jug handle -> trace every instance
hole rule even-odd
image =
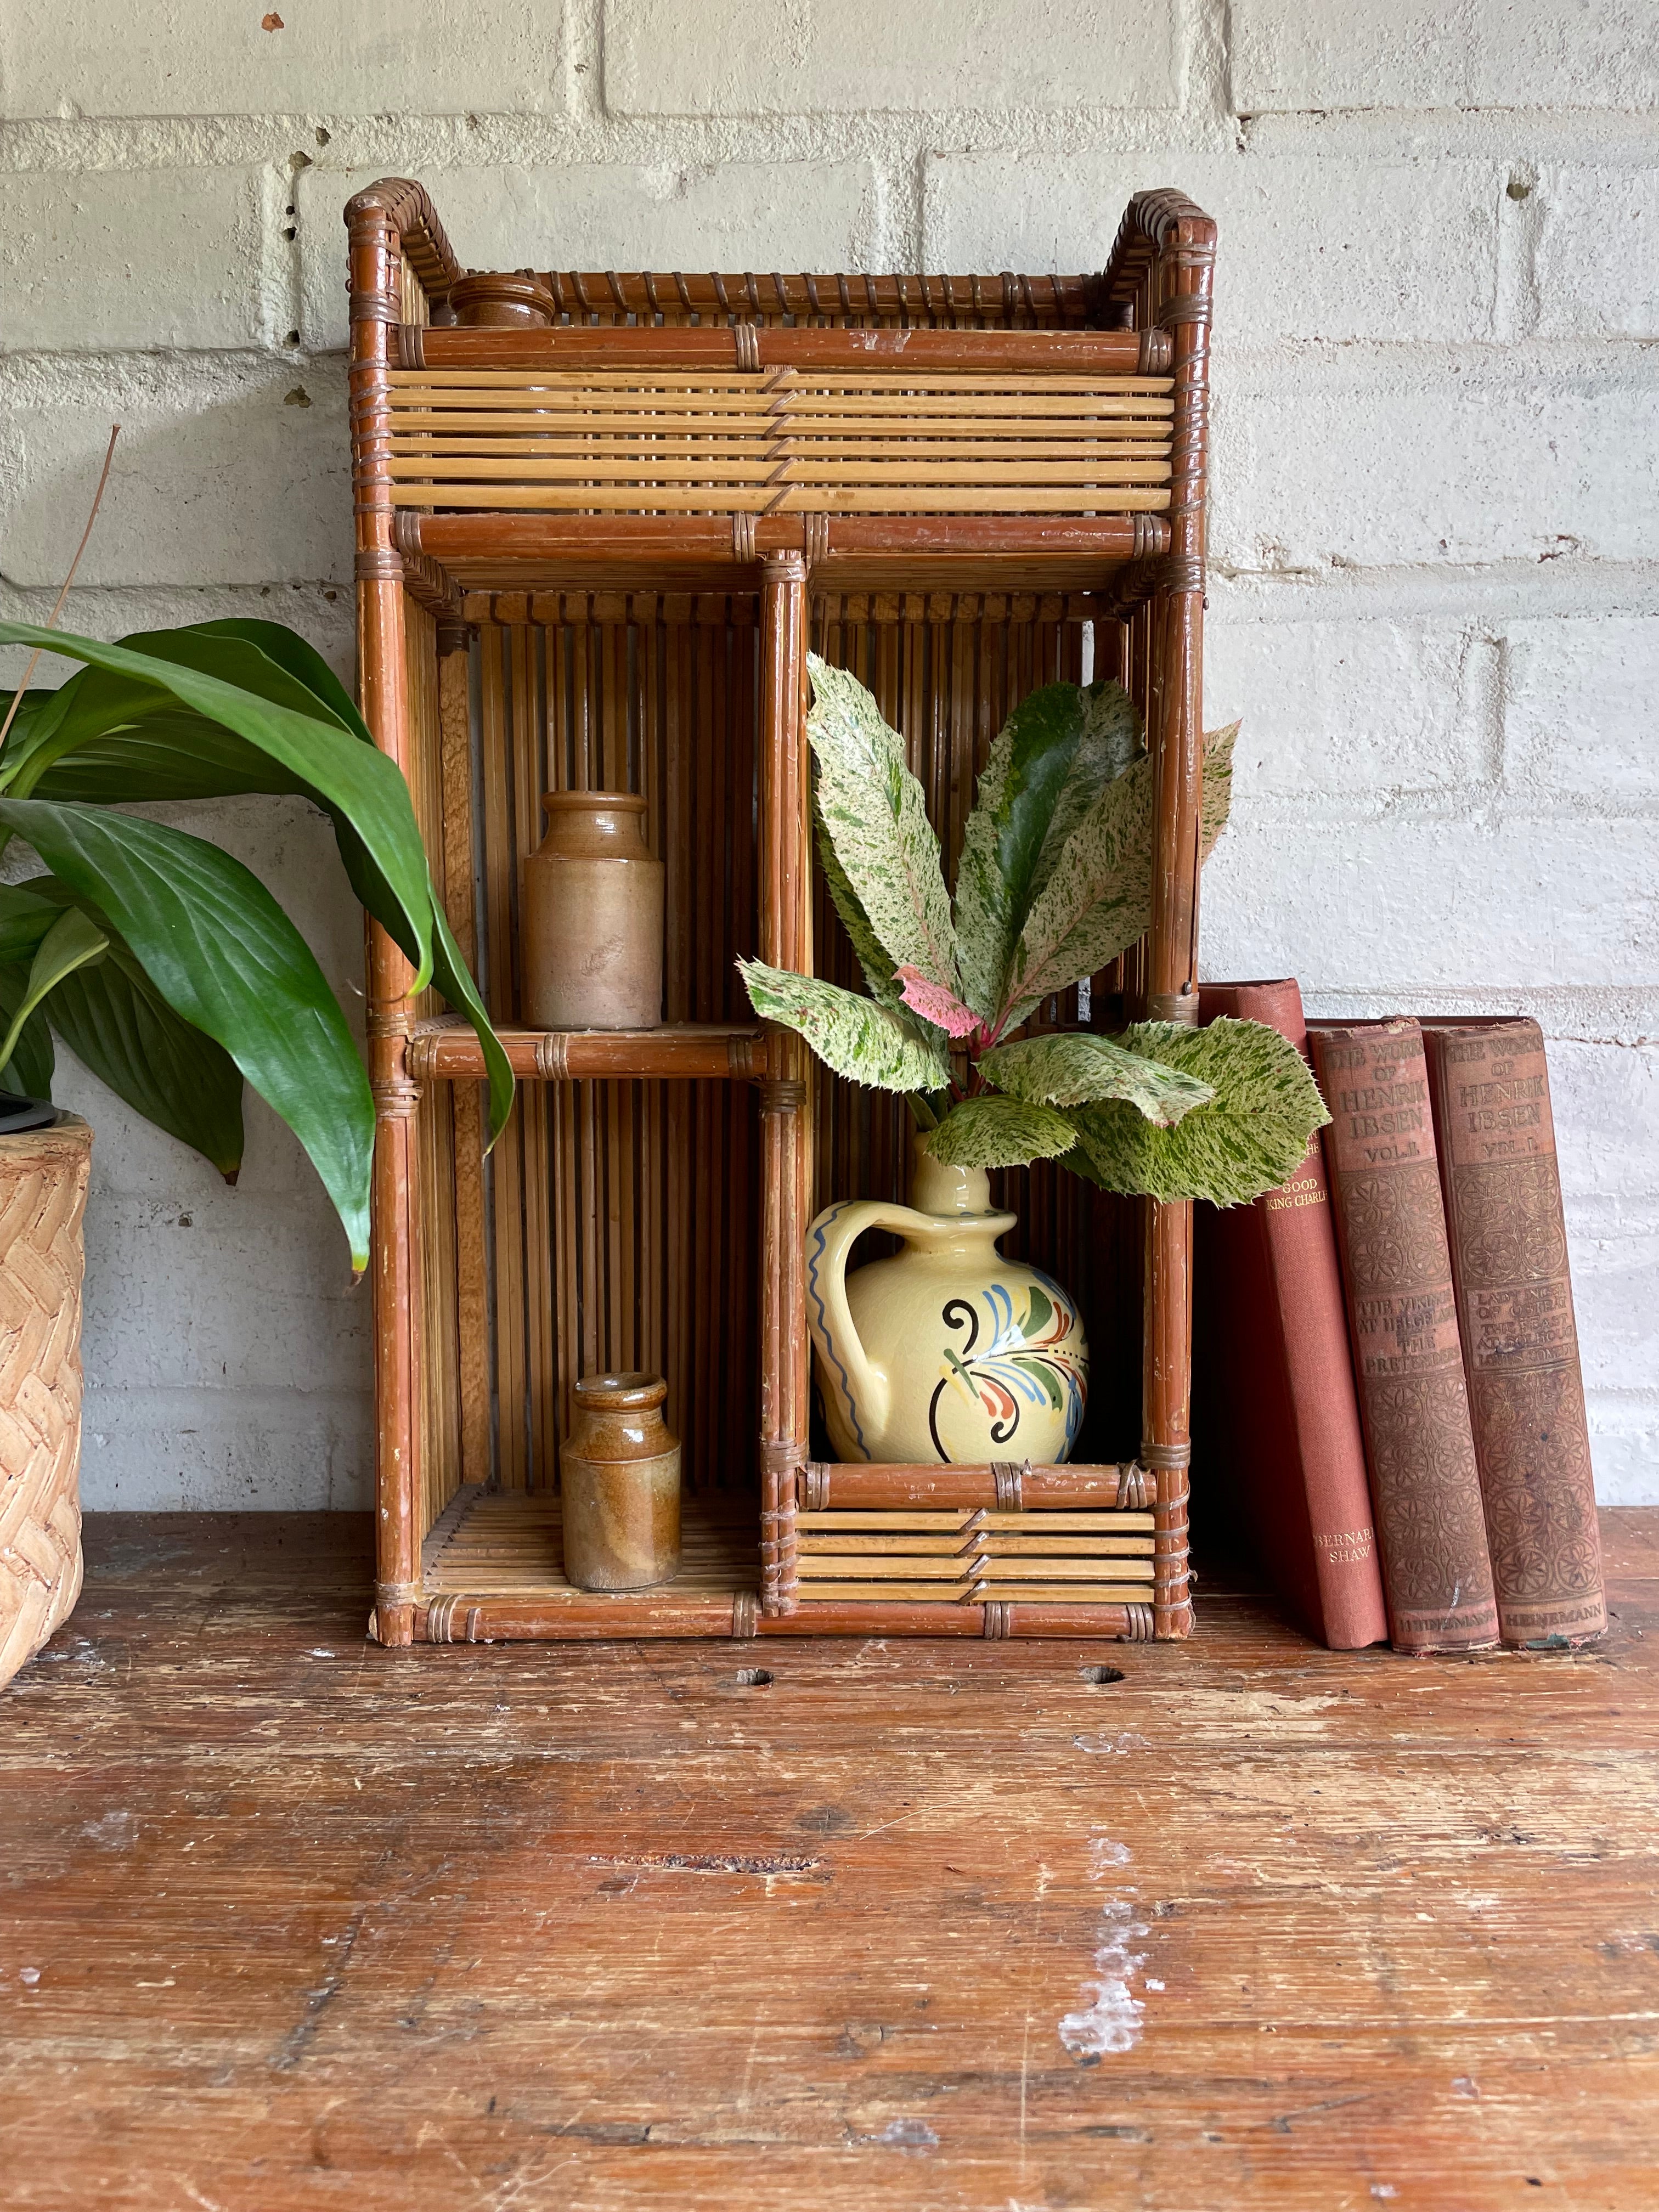
[[[930,1217],[893,1201],[848,1200],[828,1207],[812,1221],[806,1237],[806,1305],[809,1332],[820,1355],[822,1376],[840,1397],[849,1430],[869,1458],[864,1421],[878,1431],[885,1428],[889,1413],[890,1386],[886,1374],[869,1360],[853,1322],[845,1291],[846,1264],[853,1245],[866,1231],[880,1228],[907,1235],[933,1224]]]

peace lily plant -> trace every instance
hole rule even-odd
[[[0,887],[0,1079],[49,1099],[54,1031],[113,1092],[234,1180],[243,1152],[242,1084],[248,1081],[293,1129],[313,1162],[348,1233],[355,1269],[367,1265],[374,1109],[364,1068],[340,1008],[302,936],[263,884],[242,864],[201,837],[116,810],[126,805],[258,793],[300,793],[327,812],[352,890],[414,963],[416,989],[434,982],[483,1041],[494,1139],[511,1109],[514,1078],[435,893],[407,785],[395,763],[378,750],[344,688],[305,641],[279,623],[229,619],[136,635],[113,646],[23,623],[0,623],[0,643],[33,644],[85,664],[61,689],[23,693],[0,751],[0,852],[15,837],[32,848],[46,871]]]
[[[933,1157],[962,1168],[1003,1168],[1050,1158],[1106,1189],[1230,1206],[1286,1181],[1328,1115],[1299,1054],[1275,1030],[1226,1018],[1200,1029],[1164,1022],[1139,1022],[1113,1037],[1077,1031],[1021,1037],[1017,1033],[1043,1000],[1096,974],[1140,937],[1152,919],[1153,775],[1133,702],[1113,683],[1049,684],[1017,707],[991,749],[965,832],[953,905],[921,787],[871,693],[851,675],[812,656],[809,733],[816,760],[814,798],[822,869],[868,984],[868,996],[751,961],[742,969],[756,1012],[796,1030],[830,1067],[851,1080],[903,1093]],[[1205,740],[1200,836],[1206,858],[1227,820],[1234,728]]]

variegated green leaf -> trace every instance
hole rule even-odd
[[[1045,1106],[1025,1103],[1012,1097],[985,1096],[964,1101],[953,1109],[926,1139],[926,1149],[947,1165],[986,1169],[1019,1165],[1066,1153],[1076,1143],[1076,1133],[1065,1117]]]
[[[817,790],[815,780],[813,806],[819,861],[829,892],[862,969],[872,1000],[894,1010],[901,1004],[901,988],[896,975],[896,963],[887,956],[845,873],[817,803]]]
[[[1146,752],[1140,714],[1128,693],[1117,683],[1101,678],[1083,690],[1084,723],[1072,772],[1061,793],[1042,845],[1032,884],[1033,898],[1045,888],[1066,844],[1107,786],[1122,775]]]
[[[1223,729],[1206,734],[1203,740],[1203,761],[1200,802],[1200,863],[1206,861],[1230,816],[1234,749],[1241,725],[1237,720]]]
[[[1140,749],[1139,721],[1133,703],[1120,686],[1103,681],[1085,689],[1066,683],[1043,687],[1017,705],[991,749],[966,828],[957,884],[956,922],[964,996],[988,1024],[1002,1006],[1012,952],[1032,903],[1051,876],[1066,842],[1109,782],[1124,771]]]
[[[1107,787],[1067,842],[1042,893],[1034,903],[1016,951],[1006,1011],[998,1024],[1005,1030],[1018,1026],[1042,1000],[1091,975],[1142,935],[1151,916],[1152,777],[1151,762],[1143,757]]]
[[[1151,762],[1142,757],[1106,788],[1060,853],[1059,863],[1035,904],[1015,957],[1010,1008],[998,1025],[1002,1031],[1018,1026],[1043,998],[1093,974],[1140,936],[1150,918],[1153,792]],[[1236,724],[1205,738],[1200,798],[1200,860],[1206,860],[1229,816],[1233,749],[1239,725]]]
[[[821,1060],[836,1073],[860,1084],[903,1092],[939,1091],[949,1085],[950,1069],[942,1036],[904,1012],[893,1011],[821,979],[803,976],[755,961],[738,963],[756,1012],[764,1018],[782,1023],[801,1035]]]
[[[1212,1086],[1104,1036],[1070,1033],[1038,1036],[997,1048],[980,1058],[979,1070],[1000,1090],[1029,1103],[1065,1107],[1114,1099],[1124,1101],[1154,1124],[1169,1127],[1214,1097]]]
[[[1107,1188],[1170,1200],[1200,1199],[1224,1206],[1244,1203],[1284,1182],[1301,1163],[1314,1132],[1329,1119],[1311,1075],[1296,1048],[1276,1031],[1259,1024],[1222,1018],[1200,1030],[1171,1024],[1141,1024],[1123,1033],[1122,1045],[1213,1087],[1212,1102],[1190,1110],[1173,1127],[1158,1127],[1126,1103],[1113,1101],[1073,1108],[1067,1113],[1093,1179]]]
[[[893,969],[909,965],[934,984],[955,993],[957,984],[956,945],[937,836],[928,820],[921,787],[905,764],[902,742],[885,723],[872,695],[854,678],[813,655],[808,657],[814,696],[806,726],[818,767],[817,804],[848,882]]]

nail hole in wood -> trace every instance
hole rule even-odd
[[[1106,1686],[1120,1682],[1125,1679],[1122,1670],[1106,1665],[1086,1665],[1079,1669],[1080,1680],[1091,1686]]]

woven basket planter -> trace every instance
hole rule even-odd
[[[93,1133],[81,1118],[66,1113],[52,1128],[0,1136],[0,1686],[38,1650],[72,1611],[82,1583],[81,1518],[77,1482],[81,1430],[82,1371],[80,1354],[84,1214]]]

